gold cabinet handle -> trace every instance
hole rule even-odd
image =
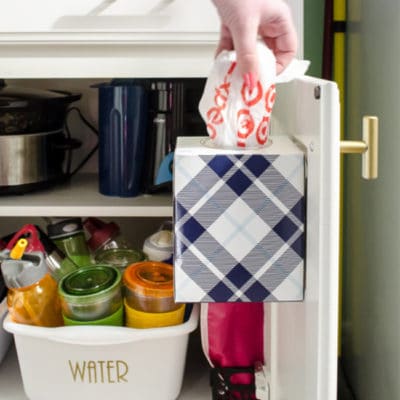
[[[345,140],[340,142],[340,151],[342,154],[355,153],[362,154],[362,177],[365,179],[376,179],[378,175],[378,119],[376,116],[363,116],[363,141],[347,141]]]

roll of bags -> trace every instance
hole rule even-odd
[[[130,265],[126,269],[123,275],[123,280],[125,295],[124,303],[126,322],[126,326],[134,328],[152,328],[177,325],[183,322],[185,308],[185,304],[178,304],[174,302],[173,291],[173,269],[172,265],[159,262],[145,261]]]

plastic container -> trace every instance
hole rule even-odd
[[[6,298],[4,298],[0,303],[0,365],[7,352],[11,342],[12,336],[12,335],[3,328],[3,322],[6,316],[8,311]]]
[[[25,287],[9,289],[7,297],[7,303],[10,314],[15,322],[22,324],[36,325],[43,327],[57,327],[63,325],[61,313],[60,303],[57,292],[57,283],[48,272],[39,281]]]
[[[116,312],[103,318],[89,321],[84,321],[74,320],[67,317],[63,315],[64,324],[67,326],[71,326],[92,325],[99,325],[120,326],[124,326],[124,308],[122,305]]]
[[[79,269],[79,266],[71,259],[50,239],[48,235],[41,230],[38,226],[37,230],[40,234],[40,240],[45,250],[45,256],[47,265],[53,277],[58,281],[62,279],[66,275]]]
[[[173,266],[165,263],[148,261],[133,264],[126,268],[123,275],[124,291],[125,297],[124,301],[126,318],[126,326],[137,328],[151,328],[165,326],[172,326],[182,323],[184,315],[185,305],[174,303],[173,288]]]
[[[91,264],[91,256],[86,241],[81,218],[69,218],[47,225],[47,231],[50,238],[57,246],[63,252],[79,267],[84,267]]]
[[[149,260],[153,261],[157,261],[169,263],[172,263],[173,255],[173,233],[172,222],[166,221],[160,228],[158,231],[148,237],[144,242],[143,247],[143,251],[147,256]]]
[[[97,265],[95,266],[83,268],[64,277],[59,284],[59,294],[61,301],[63,315],[69,319],[77,321],[86,321],[86,322],[104,319],[116,313],[122,306],[121,279],[121,275],[118,269],[105,265]]]
[[[18,323],[50,327],[62,326],[61,309],[57,289],[57,283],[53,277],[49,273],[45,262],[43,253],[39,252],[33,252],[23,255],[22,259],[8,259],[1,262],[1,269],[5,283],[8,288],[7,299],[7,305],[11,316],[14,321]]]
[[[177,398],[181,390],[189,333],[196,329],[198,322],[198,306],[195,306],[188,322],[176,326],[144,330],[122,327],[96,326],[63,327],[56,329],[51,329],[15,324],[7,318],[4,325],[5,329],[14,334],[20,368],[24,387],[27,397],[31,400],[107,400],[119,398],[134,400],[172,400]]]
[[[185,310],[185,305],[183,304],[179,307],[170,312],[154,313],[140,311],[130,307],[124,299],[124,304],[126,323],[125,321],[126,326],[134,328],[144,329],[162,327],[178,325],[182,323],[184,318]]]
[[[178,309],[181,305],[174,302],[173,289],[173,269],[172,265],[159,262],[146,261],[130,265],[125,271],[123,275],[123,282],[125,290],[125,295],[126,303],[131,307],[137,310],[152,313],[160,313],[169,312]]]
[[[114,267],[119,269],[122,274],[126,267],[133,263],[144,261],[147,258],[145,253],[139,250],[129,249],[109,249],[99,252],[95,257],[96,263],[110,265]]]
[[[90,237],[87,243],[90,250],[96,254],[96,255],[102,251],[113,249],[127,249],[132,247],[122,235],[121,235],[119,226],[113,222],[109,222],[107,223],[97,218],[91,217],[86,219],[83,223],[84,227],[87,231],[89,233]]]

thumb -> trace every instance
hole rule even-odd
[[[237,65],[240,73],[244,76],[251,76],[251,78],[255,83],[258,79],[259,73],[259,68],[258,57],[256,49],[258,28],[258,23],[255,21],[248,20],[237,24],[233,27],[231,27],[231,32],[234,48],[237,54]]]

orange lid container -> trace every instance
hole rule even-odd
[[[173,269],[172,265],[160,262],[148,261],[144,261],[132,264],[125,269],[123,276],[123,281],[125,288],[125,294],[127,303],[131,307],[141,311],[152,312],[168,312],[177,309],[181,305],[174,303],[173,292]]]

